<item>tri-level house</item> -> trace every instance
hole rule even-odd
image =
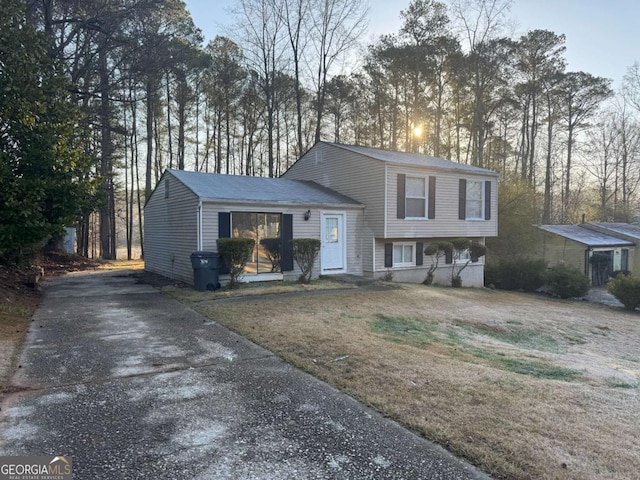
[[[363,147],[320,142],[304,155],[284,174],[284,178],[311,180],[350,197],[364,205],[360,250],[363,275],[377,278],[392,271],[393,278],[400,281],[419,282],[424,280],[432,258],[423,256],[424,246],[433,241],[465,237],[484,243],[485,237],[497,236],[497,174],[489,170],[415,153],[406,153]],[[463,286],[482,286],[484,281],[483,258],[468,266],[463,272]],[[451,266],[444,262],[440,262],[440,267],[435,279],[447,284]]]
[[[497,174],[489,170],[424,155],[323,142],[319,142],[298,160],[281,178],[272,179],[168,170],[164,175],[145,206],[145,269],[191,283],[190,253],[197,250],[216,251],[216,239],[222,237],[255,238],[256,246],[246,270],[245,281],[295,278],[301,273],[285,247],[292,238],[317,238],[321,240],[321,250],[315,269],[315,276],[347,273],[377,278],[391,274],[396,281],[423,282],[432,259],[423,253],[426,245],[435,241],[464,237],[482,242],[488,237],[497,235]],[[484,282],[484,258],[470,262],[462,274],[463,286],[482,286]],[[449,283],[452,258],[441,259],[435,281]],[[266,248],[268,242],[278,240],[283,247],[280,261],[274,264]],[[457,261],[468,262],[464,256]]]

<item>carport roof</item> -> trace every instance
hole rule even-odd
[[[585,245],[591,247],[615,247],[634,246],[636,245],[632,242],[582,227],[578,225],[539,225],[538,228],[547,232],[558,235]]]
[[[324,205],[361,206],[361,204],[351,198],[311,181],[292,180],[288,179],[204,173],[170,169],[166,171],[181,182],[202,200],[211,200],[264,203],[275,203],[309,205]]]

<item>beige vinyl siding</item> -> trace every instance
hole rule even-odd
[[[209,251],[217,251],[218,225],[218,212],[248,212],[271,213],[292,214],[293,238],[311,238],[320,239],[321,233],[321,212],[332,212],[330,208],[314,206],[284,206],[259,204],[221,203],[206,200],[203,204],[203,219],[202,223],[203,237],[203,249]],[[358,261],[361,255],[361,247],[359,239],[358,226],[362,225],[362,208],[348,209],[337,207],[335,211],[346,212],[347,232],[347,267],[349,273],[361,274],[362,268]],[[284,272],[284,280],[296,280],[302,272],[294,261],[294,270],[290,272]],[[320,274],[320,255],[314,265],[313,275],[316,279]],[[312,212],[309,221],[304,221],[304,214],[308,209]]]
[[[330,145],[321,143],[315,146],[295,163],[283,176],[284,178],[302,180],[311,180],[344,195],[348,196],[366,206],[364,213],[364,220],[368,227],[379,236],[384,236],[384,196],[385,166],[384,162],[373,159]]]
[[[465,237],[488,237],[497,235],[497,178],[490,176],[474,175],[458,172],[451,172],[400,165],[389,165],[388,169],[387,190],[388,205],[387,216],[387,238],[418,238]],[[397,219],[397,204],[398,174],[404,174],[408,176],[436,176],[436,196],[435,219]],[[491,181],[491,220],[459,220],[459,182],[461,178],[472,180]]]
[[[382,239],[376,239],[375,246],[376,271],[371,276],[378,278],[383,277],[388,271],[392,272],[394,281],[418,283],[423,281],[426,277],[428,269],[433,263],[430,256],[423,256],[423,266],[399,267],[386,268],[384,264],[386,243],[422,243],[424,247],[435,241],[448,241],[454,239],[452,238],[417,238],[410,239],[404,238]],[[484,286],[484,269],[485,257],[480,257],[478,261],[470,263],[462,272],[463,286],[468,287],[480,287]],[[435,273],[435,282],[445,285],[450,285],[451,268],[451,264],[446,264],[444,258],[441,258]],[[485,239],[481,237],[469,237],[471,241],[474,240],[484,244]]]
[[[588,247],[581,243],[568,239],[564,237],[547,232],[542,232],[542,258],[546,261],[548,266],[551,267],[559,264],[563,264],[577,269],[583,273],[585,270],[585,252]]]
[[[168,172],[162,178],[145,207],[144,236],[144,257],[146,270],[188,283],[193,284],[193,271],[191,265],[190,254],[197,250],[197,222],[199,201],[195,194]],[[169,197],[165,197],[166,182],[169,182]]]

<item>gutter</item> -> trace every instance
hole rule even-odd
[[[289,207],[298,208],[320,208],[335,209],[339,208],[346,209],[364,209],[365,205],[358,203],[351,203],[347,204],[339,203],[333,203],[329,204],[323,203],[302,203],[280,202],[268,202],[256,200],[245,200],[223,199],[200,199],[200,206],[204,203],[213,204],[235,205],[262,206],[277,208]]]

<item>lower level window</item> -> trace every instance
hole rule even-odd
[[[411,243],[393,243],[393,266],[415,266],[415,244]]]

